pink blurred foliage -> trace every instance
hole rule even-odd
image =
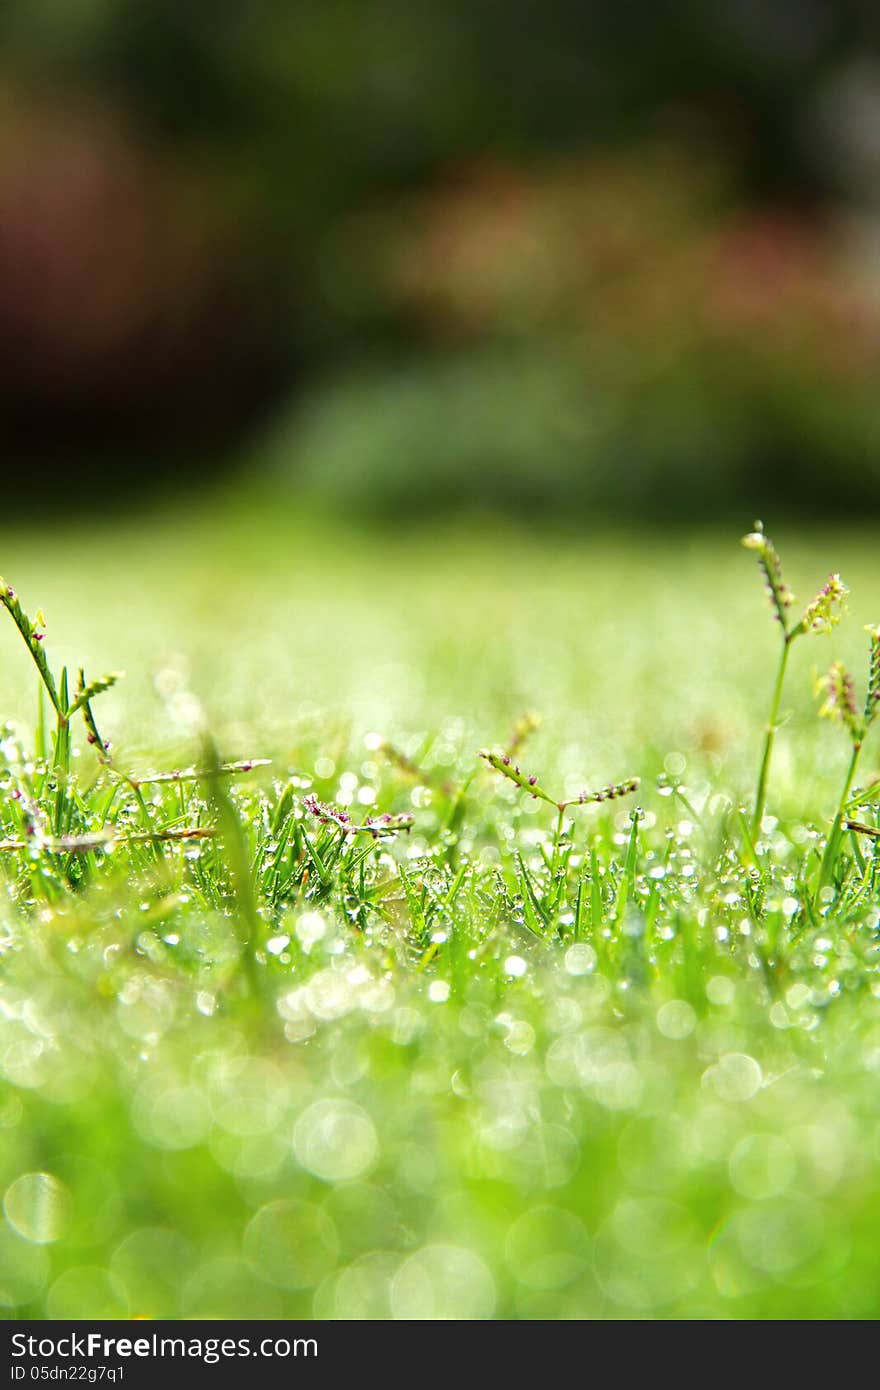
[[[682,150],[664,149],[609,156],[539,170],[476,164],[458,171],[429,192],[402,200],[381,214],[372,242],[379,246],[390,295],[429,340],[450,344],[491,339],[561,336],[601,359],[612,373],[639,374],[676,362],[715,356],[731,370],[797,370],[855,382],[871,378],[880,359],[880,295],[877,275],[855,253],[851,227],[840,211],[742,206],[730,192],[723,170]]]

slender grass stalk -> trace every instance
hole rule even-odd
[[[160,829],[150,833],[134,833],[119,837],[111,831],[79,836],[67,836],[60,838],[42,838],[37,841],[39,847],[52,853],[61,854],[87,853],[99,849],[107,849],[120,845],[145,844],[153,842],[171,842],[210,839],[214,838],[216,831],[208,827],[191,827],[176,829]],[[34,848],[34,839],[0,840],[0,853],[24,851]]]
[[[556,873],[558,865],[565,824],[565,808],[560,805],[558,813],[553,842],[553,850],[551,864],[551,875]]]
[[[224,853],[225,865],[236,911],[242,965],[251,991],[255,996],[261,982],[254,954],[260,938],[262,924],[259,913],[246,829],[219,773],[222,762],[212,739],[205,734],[204,740],[205,790],[214,814],[217,838]]]
[[[792,641],[790,635],[786,634],[783,640],[779,665],[771,703],[758,779],[751,825],[752,840],[757,839],[760,834],[765,809],[767,788],[775,738],[777,732],[781,699]]]
[[[848,830],[865,836],[874,840],[880,840],[880,827],[869,826],[859,821],[847,818],[844,822],[844,828]]]
[[[862,743],[856,743],[853,747],[838,806],[826,844],[820,869],[819,892],[830,884],[839,853],[844,826],[845,813],[861,753]]]
[[[842,607],[848,591],[837,573],[832,575],[805,608],[798,622],[791,623],[790,613],[796,600],[784,580],[780,558],[772,541],[764,532],[762,522],[756,521],[753,531],[743,538],[742,545],[756,553],[773,613],[781,632],[782,646],[761,759],[751,822],[751,838],[756,841],[759,837],[763,820],[775,738],[779,723],[780,706],[791,645],[799,636],[811,633],[830,633],[839,620]]]

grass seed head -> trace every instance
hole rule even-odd
[[[616,800],[636,792],[640,785],[640,778],[632,777],[615,784],[611,784],[597,790],[584,790],[576,797],[561,804],[565,807]]]
[[[849,593],[848,588],[843,583],[839,574],[832,574],[810,603],[806,607],[797,630],[804,633],[830,634],[841,618],[845,609],[845,601]]]
[[[367,816],[362,825],[355,829],[369,833],[375,838],[392,835],[401,832],[409,832],[412,828],[414,821],[413,813],[405,812],[398,813],[382,813],[376,816]]]
[[[507,750],[512,756],[523,744],[541,725],[541,718],[538,714],[527,711],[518,717],[514,722],[511,732],[511,740]]]
[[[31,620],[21,607],[20,601],[14,589],[0,577],[0,603],[10,615],[29,650],[57,715],[62,719],[67,718],[66,702],[59,693],[42,644],[45,638],[45,617],[40,610],[35,620]]]
[[[817,692],[823,694],[825,698],[819,713],[821,717],[828,718],[841,725],[848,733],[854,745],[860,745],[863,740],[865,732],[865,721],[857,706],[854,680],[841,662],[835,662],[825,677],[821,678],[817,685]]]
[[[536,799],[541,799],[552,805],[559,807],[559,802],[540,786],[536,776],[525,773],[509,754],[495,752],[488,750],[480,750],[479,756],[485,760],[494,770]]]
[[[360,824],[354,822],[348,812],[343,809],[321,801],[313,793],[303,797],[303,804],[307,811],[323,825],[335,827],[345,835],[361,833],[370,833],[374,839],[410,830],[414,819],[411,813],[406,812],[394,814],[387,813],[367,818]]]
[[[762,522],[756,521],[752,532],[742,538],[742,545],[756,552],[759,564],[764,575],[768,595],[775,615],[785,634],[788,635],[788,613],[795,600],[783,578],[780,558],[770,538],[765,535]]]
[[[73,700],[68,711],[69,716],[86,707],[93,700],[113,687],[122,677],[122,673],[110,673],[86,683],[83,670],[80,668],[78,681]]]
[[[598,790],[585,790],[575,797],[559,801],[540,786],[535,776],[526,774],[509,755],[481,749],[480,755],[491,767],[534,798],[543,800],[554,806],[561,812],[569,807],[614,800],[637,791],[641,779],[633,777],[615,784],[610,784]]]

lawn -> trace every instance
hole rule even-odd
[[[0,861],[0,1128],[0,1303],[10,1317],[320,1317],[876,1317],[880,1280],[880,990],[876,840],[846,834],[825,888],[818,869],[849,761],[846,732],[817,717],[814,677],[842,658],[865,696],[868,622],[880,621],[880,553],[871,531],[775,532],[790,583],[804,602],[837,569],[853,591],[842,626],[792,645],[762,831],[753,843],[748,827],[780,641],[740,530],[572,534],[484,520],[366,530],[246,493],[134,516],[0,530],[0,570],[29,614],[46,611],[38,643],[55,672],[127,675],[90,703],[111,761],[101,762],[77,714],[66,777],[35,666],[7,613],[0,616],[0,840],[17,843]],[[564,811],[529,793],[528,776],[556,802],[640,777],[638,792]],[[513,746],[525,791],[477,756]],[[866,787],[880,766],[880,730],[867,737],[856,784]]]

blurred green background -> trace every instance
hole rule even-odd
[[[41,479],[40,509],[77,494],[85,508],[107,505],[127,489],[158,493],[173,479],[198,487],[230,467],[263,474],[292,508],[304,496],[357,512],[401,517],[472,506],[569,517],[704,517],[765,510],[872,513],[880,502],[876,376],[880,346],[878,177],[880,153],[880,16],[864,0],[739,0],[596,3],[448,0],[438,7],[397,0],[228,0],[222,5],[166,0],[35,0],[0,12],[0,427],[7,473]],[[11,504],[34,510],[31,487],[9,488]]]

